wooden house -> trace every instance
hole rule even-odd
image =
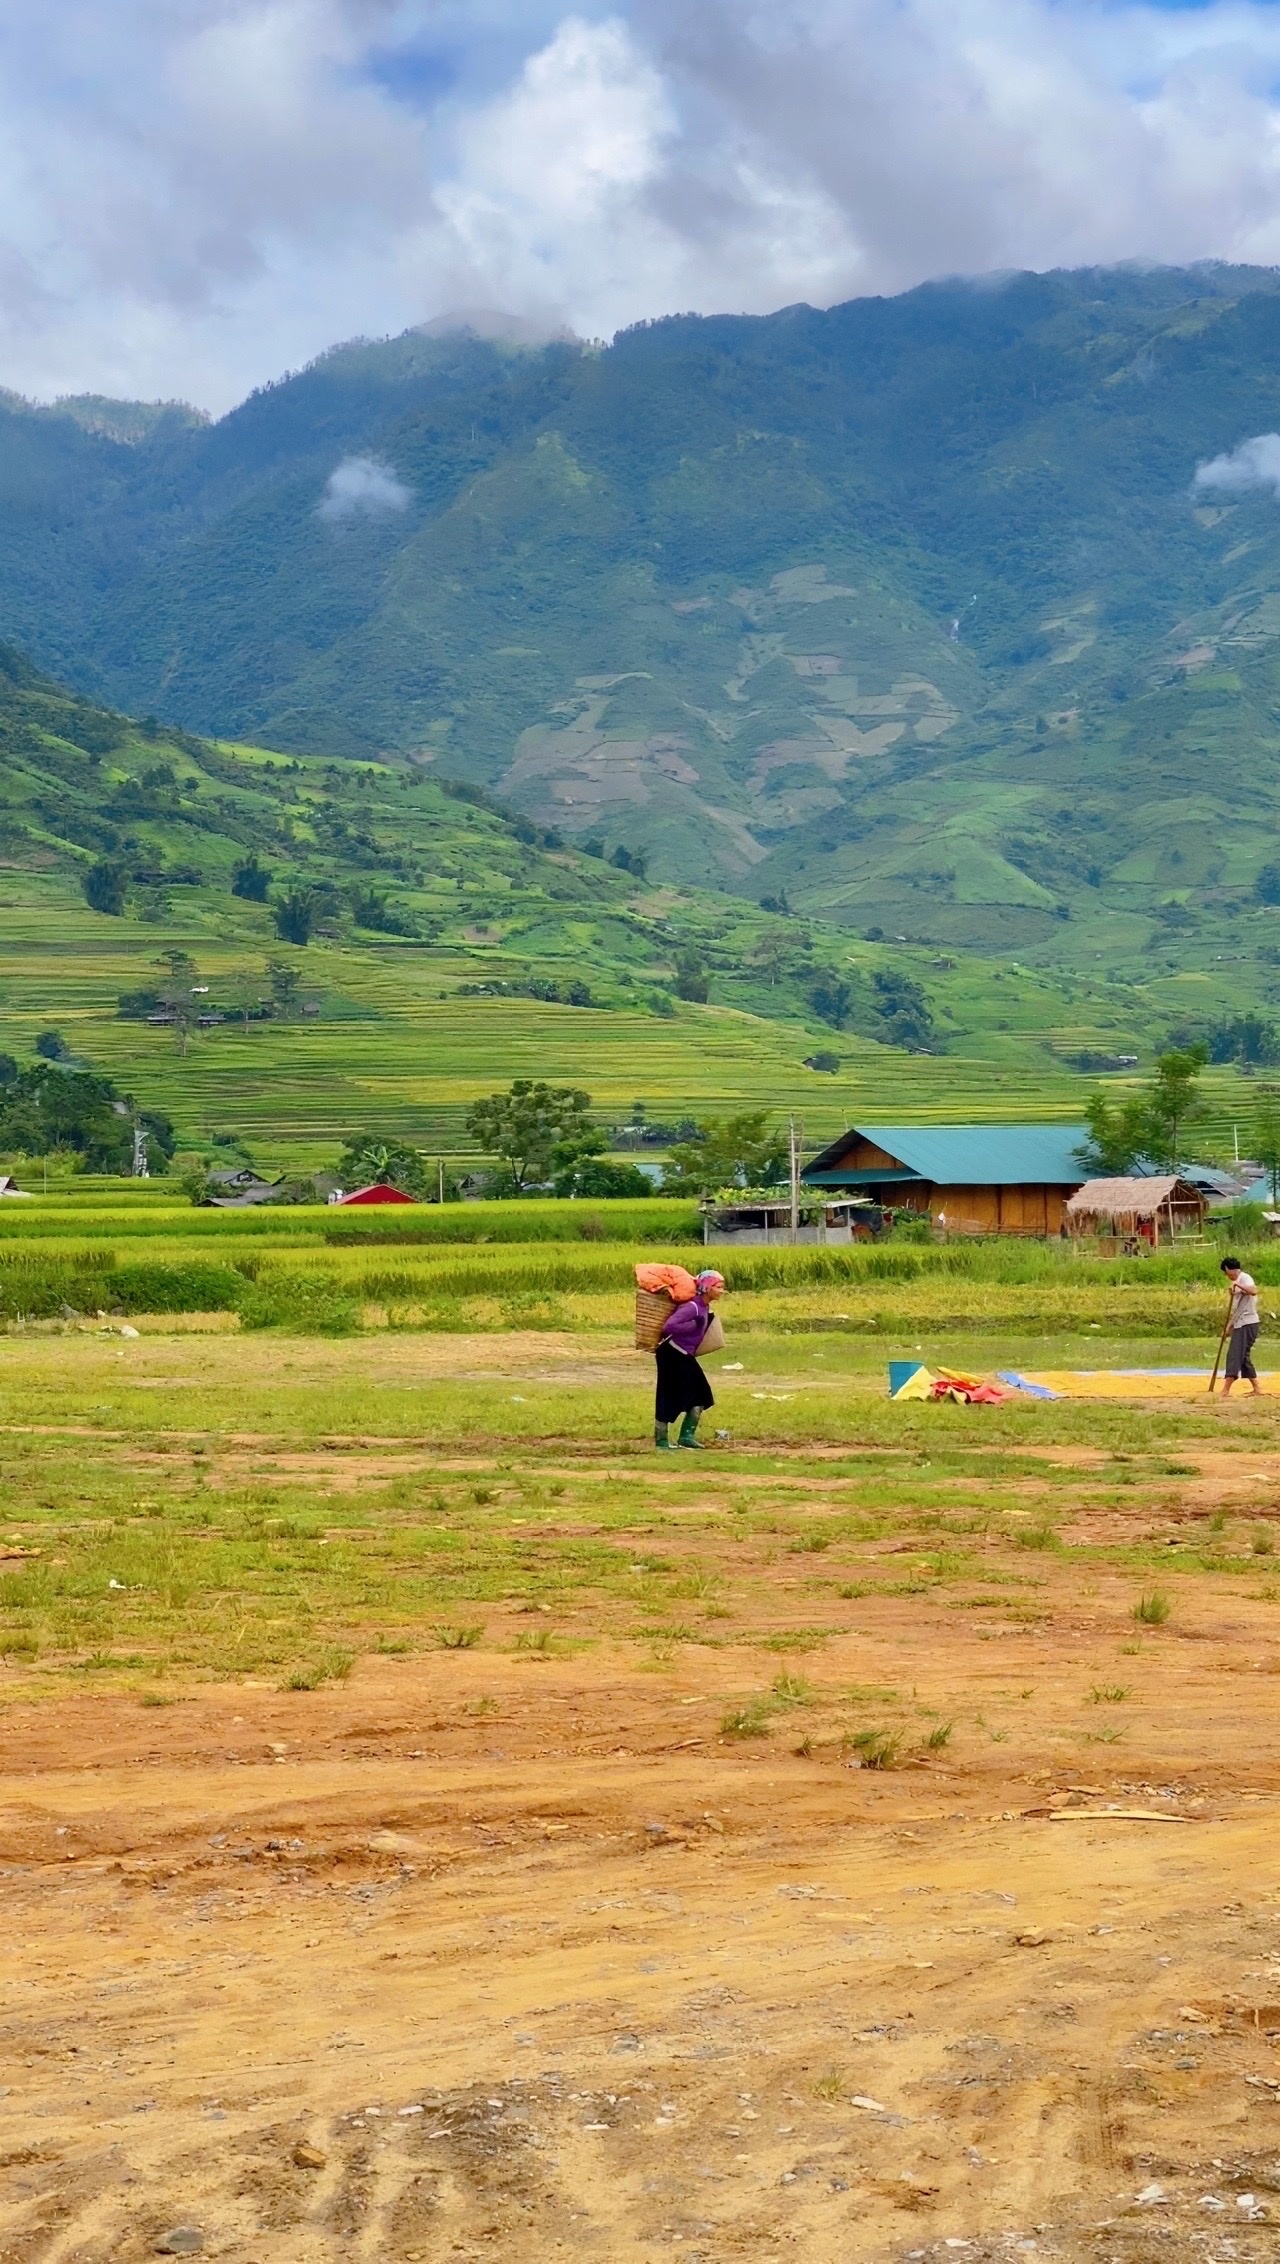
[[[940,1232],[1056,1236],[1063,1230],[1064,1203],[1087,1177],[1076,1152],[1089,1136],[1084,1125],[985,1125],[904,1127],[870,1125],[847,1130],[812,1162],[802,1174],[806,1189],[860,1194],[893,1209],[913,1210],[929,1216]]]

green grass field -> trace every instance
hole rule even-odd
[[[13,1334],[0,1343],[0,1438],[6,1491],[0,1613],[7,1697],[86,1675],[158,1690],[190,1673],[344,1674],[359,1651],[483,1642],[489,1613],[550,1613],[553,1647],[605,1631],[641,1647],[676,1640],[733,1646],[735,1613],[661,1552],[663,1532],[704,1533],[721,1554],[736,1542],[806,1558],[815,1573],[809,1616],[820,1632],[866,1543],[915,1529],[943,1554],[914,1578],[963,1593],[965,1533],[1048,1548],[1079,1470],[1037,1458],[1080,1443],[1110,1458],[1089,1498],[1139,1483],[1159,1495],[1181,1446],[1214,1435],[1224,1412],[1215,1403],[1157,1407],[1012,1404],[995,1410],[890,1406],[880,1345],[843,1336],[745,1335],[734,1348],[743,1368],[718,1375],[715,1455],[664,1474],[659,1496],[648,1446],[650,1365],[605,1325],[561,1337],[544,1349],[508,1332],[479,1365],[469,1340],[455,1349],[416,1335],[354,1343],[193,1336],[159,1325],[122,1345],[117,1336]],[[1046,1339],[987,1321],[945,1350],[967,1364],[1044,1356]],[[1247,1536],[1205,1539],[1175,1568],[1257,1573]],[[1105,1354],[1126,1359],[1204,1357],[1204,1339],[1107,1338]],[[1136,1578],[1171,1561],[1163,1544],[1121,1553]],[[1098,1340],[1057,1334],[1055,1359],[1098,1358]],[[820,1531],[813,1523],[811,1471],[829,1496]],[[1256,1411],[1262,1435],[1272,1439],[1280,1408]]]

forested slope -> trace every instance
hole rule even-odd
[[[1280,293],[1270,270],[1030,275],[755,319],[680,317],[623,334],[608,351],[561,342],[535,350],[427,333],[340,348],[211,425],[178,408],[148,415],[106,403],[0,407],[0,625],[98,696],[196,728],[328,755],[390,753],[487,786],[572,840],[647,848],[654,873],[703,880],[891,936],[1090,969],[1195,969],[1257,944],[1257,875],[1275,859],[1280,758],[1280,515],[1272,492],[1196,493],[1196,465],[1280,424]]]

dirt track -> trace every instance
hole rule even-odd
[[[1025,1725],[893,1774],[852,1768],[832,1750],[805,1757],[786,1728],[750,1745],[720,1739],[724,1662],[696,1654],[661,1678],[605,1657],[531,1664],[483,1654],[364,1662],[348,1687],[289,1695],[264,1686],[207,1689],[161,1712],[118,1697],[10,1711],[0,1813],[5,1912],[0,2252],[7,2264],[142,2258],[171,2227],[196,2225],[208,2254],[267,2264],[345,2258],[773,2259],[1273,2257],[1280,2228],[1280,1860],[1280,1728],[1265,1605],[1165,1630],[1142,1661],[1142,1707],[1123,1748],[1079,1762],[1080,1690],[1115,1667],[1117,1618],[1064,1592],[1052,1626],[955,1631],[944,1665],[903,1598],[822,1657],[822,1675],[897,1680],[984,1707],[1035,1686]],[[1058,1818],[1109,1803],[1181,1822]]]

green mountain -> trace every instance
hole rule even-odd
[[[605,1124],[627,1124],[641,1099],[652,1123],[755,1107],[796,1111],[816,1145],[852,1120],[1007,1118],[1022,1111],[1077,1120],[1095,1072],[1136,1053],[1148,1067],[1154,1041],[1180,1020],[1228,1033],[1243,1001],[1263,1004],[1270,965],[1229,954],[1199,970],[1046,970],[1023,960],[861,938],[824,919],[767,911],[746,897],[666,883],[568,845],[560,835],[422,767],[296,757],[131,720],[60,688],[10,650],[0,647],[0,1052],[27,1061],[38,1045],[89,1066],[174,1121],[180,1143],[281,1165],[330,1163],[353,1131],[405,1137],[438,1153],[466,1150],[465,1113],[476,1097],[522,1074],[586,1087]],[[1228,1044],[1212,1077],[1203,1143],[1226,1154],[1255,1106]]]
[[[47,410],[0,398],[0,628],[88,694],[189,727],[315,755],[390,754],[484,787],[569,840],[646,849],[653,874],[727,889],[861,933],[1094,975],[1205,977],[1238,964],[1238,997],[1266,1004],[1275,986],[1257,875],[1275,861],[1280,745],[1280,511],[1273,490],[1197,491],[1196,466],[1280,425],[1280,275],[1210,265],[1184,272],[1084,271],[747,318],[675,318],[625,332],[607,351],[562,340],[536,349],[439,329],[339,348],[210,425],[185,409],[75,400]]]

